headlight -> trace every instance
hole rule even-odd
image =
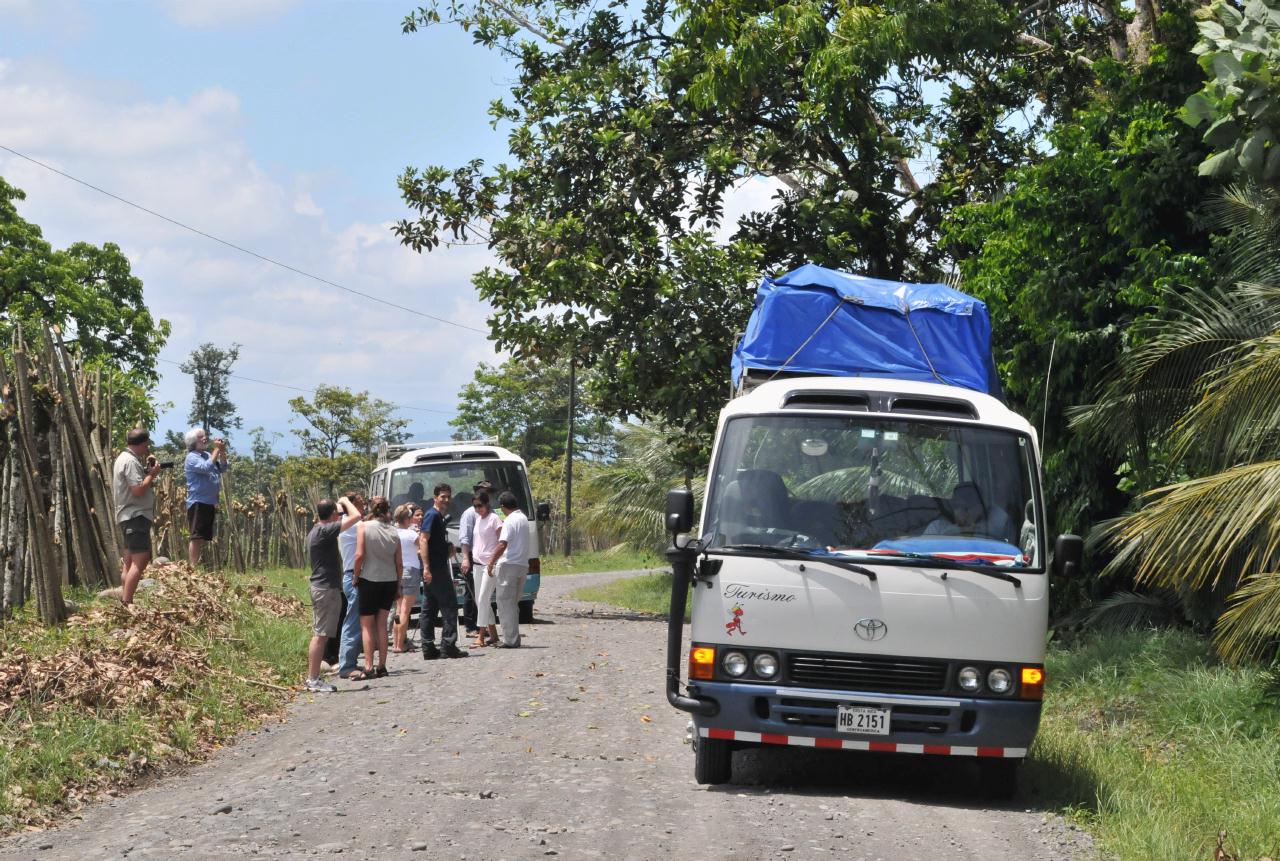
[[[981,677],[981,673],[977,668],[970,666],[966,666],[959,671],[958,678],[959,685],[964,691],[975,692],[979,690],[982,684]]]
[[[1008,670],[1001,668],[997,668],[990,671],[987,677],[987,683],[988,687],[993,693],[1002,694],[1009,692],[1012,686],[1012,676]]]
[[[762,678],[772,678],[778,673],[778,660],[772,653],[760,653],[755,656],[753,663],[753,667],[756,675]]]
[[[722,660],[722,665],[726,673],[731,676],[738,677],[743,676],[747,671],[749,664],[747,658],[742,652],[732,651],[725,654]]]

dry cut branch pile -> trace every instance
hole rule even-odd
[[[67,644],[53,653],[34,659],[20,647],[0,658],[0,720],[22,702],[36,712],[71,702],[92,709],[113,709],[128,705],[148,704],[160,707],[169,693],[180,694],[181,688],[211,671],[205,651],[194,644],[193,631],[202,635],[199,639],[229,635],[232,622],[231,604],[236,597],[247,597],[258,609],[278,617],[296,616],[303,610],[299,600],[267,591],[260,585],[243,590],[212,574],[194,571],[182,563],[153,567],[149,573],[157,580],[157,587],[129,609],[110,601],[70,620],[67,626],[75,632]],[[92,635],[103,630],[109,631],[107,638]]]
[[[69,708],[108,718],[126,708],[135,708],[156,731],[149,751],[133,751],[126,762],[112,763],[99,774],[66,789],[65,806],[74,809],[82,799],[145,771],[150,759],[172,757],[178,752],[162,741],[175,723],[186,722],[195,738],[184,754],[198,759],[215,748],[226,730],[200,711],[197,685],[208,685],[209,677],[235,679],[230,670],[210,664],[210,645],[219,640],[233,640],[235,616],[248,603],[271,616],[299,618],[304,609],[301,601],[257,586],[239,587],[215,574],[194,571],[184,563],[154,565],[148,572],[157,585],[139,593],[139,601],[127,608],[109,599],[70,619],[57,647],[35,649],[21,645],[0,648],[0,742],[5,746],[26,744],[30,729],[57,710]],[[50,811],[32,807],[13,817],[24,805],[9,804],[8,826],[48,822]],[[257,718],[278,712],[285,699],[262,695],[245,707]],[[248,684],[283,692],[289,689],[250,678]],[[255,671],[240,665],[236,674]],[[7,788],[11,797],[18,787]]]

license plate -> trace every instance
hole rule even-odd
[[[861,734],[888,735],[890,731],[890,709],[885,708],[862,707],[839,705],[837,727],[840,732]]]

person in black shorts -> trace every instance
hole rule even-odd
[[[150,440],[148,432],[141,428],[135,428],[126,435],[127,446],[116,459],[113,466],[112,482],[116,519],[122,531],[124,546],[121,599],[125,605],[130,604],[143,574],[151,559],[151,527],[154,520],[155,499],[152,487],[161,467],[154,456],[150,454]]]
[[[212,451],[204,428],[193,427],[184,434],[184,441],[188,450],[184,463],[184,471],[187,487],[187,515],[189,530],[188,558],[193,568],[198,565],[204,544],[213,539],[214,526],[221,487],[221,478],[228,468],[226,441],[220,438],[213,440]]]
[[[384,496],[376,496],[370,502],[370,519],[358,525],[353,577],[358,592],[358,605],[364,652],[364,669],[351,672],[347,679],[358,681],[370,677],[388,676],[386,666],[388,647],[387,620],[398,593],[402,570],[401,538],[391,520],[390,504]],[[375,650],[379,656],[376,670],[373,664]]]

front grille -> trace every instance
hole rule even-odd
[[[896,704],[891,707],[890,732],[895,733],[917,733],[938,734],[946,732],[952,728],[952,709],[936,707]],[[782,697],[776,710],[779,720],[787,724],[830,729],[836,729],[836,711],[840,702]],[[844,704],[857,704],[855,699]]]
[[[789,679],[794,683],[820,687],[880,692],[931,693],[943,692],[946,686],[947,662],[867,657],[793,654],[788,656]]]

